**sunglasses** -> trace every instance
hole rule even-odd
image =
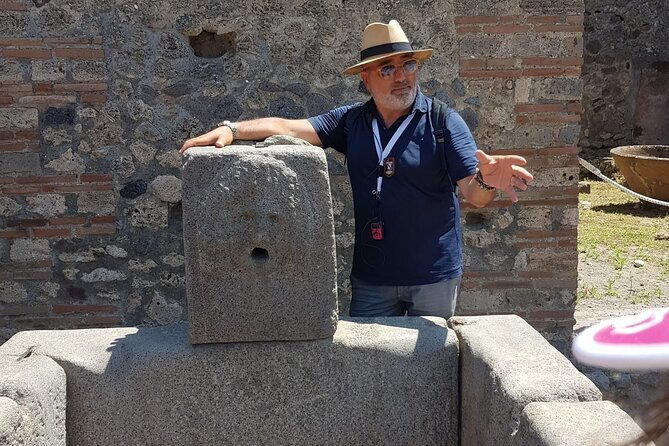
[[[382,66],[378,68],[378,72],[381,78],[385,79],[389,79],[393,78],[398,67],[392,64],[388,64]],[[408,59],[402,63],[401,68],[405,74],[409,74],[414,73],[417,69],[418,61],[414,59]]]

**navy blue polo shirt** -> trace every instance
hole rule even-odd
[[[434,137],[430,116],[432,100],[418,91],[412,111],[416,113],[390,153],[396,164],[394,177],[384,178],[379,201],[374,195],[379,172],[377,155],[372,132],[372,118],[377,117],[382,146],[386,145],[404,119],[400,118],[389,128],[385,129],[373,101],[340,107],[323,114],[309,119],[324,147],[331,147],[346,155],[353,195],[355,222],[355,241],[352,275],[363,281],[378,285],[406,286],[428,284],[452,279],[462,274],[460,215],[455,184],[459,180],[475,173],[477,162],[475,157],[476,145],[467,125],[455,111],[446,114],[444,125],[447,137],[444,152],[439,151]],[[383,240],[373,240],[370,225],[378,215],[383,220]]]

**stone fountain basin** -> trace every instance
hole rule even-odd
[[[669,145],[635,145],[617,147],[610,150],[616,166],[624,176],[630,188],[634,191],[643,195],[660,200],[669,201]]]

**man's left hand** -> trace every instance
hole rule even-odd
[[[527,161],[523,157],[515,155],[489,155],[478,149],[475,155],[479,162],[478,167],[481,173],[483,181],[488,185],[504,191],[513,203],[518,201],[515,190],[515,188],[525,191],[533,179],[533,175],[521,166],[527,165]]]

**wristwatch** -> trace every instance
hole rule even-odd
[[[495,189],[496,188],[485,183],[482,177],[481,171],[477,167],[475,176],[475,180],[480,188],[486,191],[491,191]]]
[[[224,120],[224,121],[217,124],[217,127],[224,126],[228,127],[231,131],[232,133],[232,137],[233,141],[237,139],[237,129],[236,125],[232,122],[228,120]]]

